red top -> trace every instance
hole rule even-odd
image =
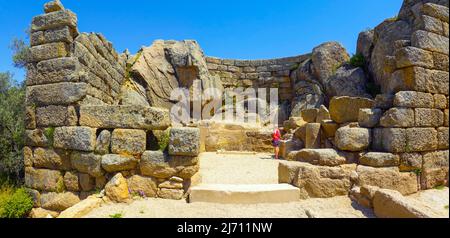
[[[281,138],[281,134],[279,129],[275,129],[275,130],[272,136],[274,141],[280,140]]]

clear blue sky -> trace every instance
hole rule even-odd
[[[62,0],[63,4],[78,15],[80,32],[102,32],[120,53],[127,48],[134,54],[142,45],[149,45],[156,39],[197,39],[206,55],[226,58],[247,59],[259,59],[291,56],[311,52],[312,48],[326,41],[340,41],[352,54],[355,50],[358,33],[368,28],[373,28],[387,18],[397,15],[403,0],[378,0],[374,1],[348,0],[225,0],[220,1],[204,0],[191,1],[185,0],[158,1],[154,0]],[[0,0],[0,72],[9,71],[15,73],[16,79],[21,80],[24,76],[24,71],[13,68],[11,60],[11,51],[8,47],[14,37],[24,38],[26,29],[31,22],[32,17],[43,13],[42,7],[46,0]]]

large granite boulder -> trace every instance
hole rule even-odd
[[[173,106],[173,102],[170,98],[172,91],[177,88],[184,88],[192,90],[193,82],[197,79],[201,81],[202,90],[214,87],[223,90],[220,80],[210,75],[207,66],[204,55],[196,41],[164,41],[158,40],[153,43],[151,47],[143,47],[130,64],[130,74],[133,79],[142,83],[145,88],[148,100],[151,106],[169,109]]]

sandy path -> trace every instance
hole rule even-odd
[[[227,154],[205,153],[200,154],[200,173],[202,177],[202,183],[209,184],[278,184],[278,161],[272,159],[270,154]]]
[[[298,218],[319,217],[355,218],[374,217],[371,211],[354,204],[348,197],[334,197],[336,198],[318,199],[312,199],[289,203],[275,204],[253,204],[249,205],[235,204],[187,203],[184,200],[180,201],[157,199],[153,198],[138,200],[128,204],[106,204],[101,207],[94,210],[85,217],[92,218],[107,218],[115,214],[121,214],[125,218]],[[278,184],[278,161],[272,159],[270,154],[229,154],[203,153],[200,157],[200,172],[202,176],[202,182],[205,184]]]
[[[358,218],[373,217],[373,214],[367,210],[362,210],[357,206],[347,197],[334,197],[336,198],[318,199],[311,199],[292,203],[274,204],[239,205],[235,204],[230,205],[206,203],[195,203],[189,204],[184,201],[180,201],[157,199],[152,198],[135,201],[130,204],[106,204],[101,207],[96,209],[84,217],[89,218],[108,218],[112,215],[121,213],[123,218],[307,218],[310,216],[320,218],[328,217],[345,218]]]

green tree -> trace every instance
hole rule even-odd
[[[20,84],[15,81],[11,73],[5,72],[7,73],[0,73],[0,174],[19,182],[23,176],[23,158],[24,136],[25,128],[24,124],[25,110],[25,88],[23,83]]]
[[[13,52],[13,58],[12,58],[14,66],[18,68],[24,68],[26,65],[29,58],[29,47],[25,42],[24,40],[16,38],[14,38],[11,43],[10,48]]]

